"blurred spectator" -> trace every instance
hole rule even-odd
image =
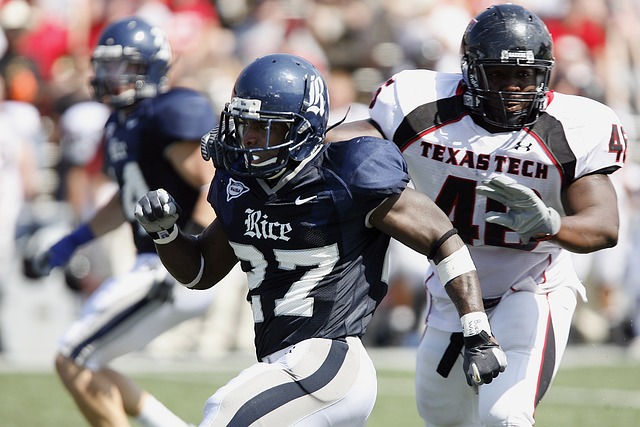
[[[363,119],[369,116],[367,103],[360,102],[358,89],[352,74],[348,71],[340,69],[332,69],[327,76],[327,82],[331,108],[329,118],[329,126],[344,119],[347,122]]]
[[[630,221],[630,225],[629,250],[627,260],[625,279],[625,289],[626,293],[623,296],[627,301],[629,305],[629,333],[630,337],[629,354],[636,359],[640,359],[640,265],[637,261],[640,250],[640,158],[640,151],[626,168],[629,169],[628,178],[628,188],[632,207]]]
[[[7,44],[6,49],[0,60],[0,72],[6,86],[6,99],[32,103],[38,103],[38,94],[42,86],[40,69],[34,58],[25,54],[26,39],[33,25],[32,7],[24,0],[9,0],[0,7],[0,26],[6,36]]]
[[[235,34],[237,38],[237,54],[244,65],[263,55],[276,52],[284,52],[303,56],[315,65],[322,72],[326,74],[328,67],[328,61],[325,51],[311,30],[306,23],[306,16],[314,16],[314,21],[320,17],[312,15],[309,8],[313,6],[313,2],[302,2],[291,0],[258,0],[253,1],[246,20],[233,28]]]
[[[598,80],[598,76],[593,72],[594,64],[587,45],[581,38],[573,35],[564,35],[556,39],[554,47],[557,68],[552,77],[551,86],[554,90],[564,93],[584,96],[601,101],[603,101],[603,82]]]
[[[392,21],[396,39],[413,65],[404,66],[407,68],[426,68],[444,72],[457,72],[460,68],[460,58],[459,54],[460,38],[472,16],[467,0],[456,0],[445,3],[435,1],[403,0],[385,0],[384,4]]]
[[[311,3],[307,15],[306,24],[324,49],[332,66],[351,70],[364,66],[372,66],[370,55],[374,46],[380,39],[380,33],[384,32],[389,30],[389,24],[383,19],[381,7],[372,7],[372,3],[362,0],[318,0]],[[390,40],[390,35],[382,36],[386,41]]]
[[[633,0],[618,0],[610,3],[610,12],[606,19],[607,29],[607,40],[603,57],[602,65],[597,71],[602,75],[605,82],[605,92],[606,102],[614,108],[629,113],[633,113],[637,115],[640,111],[640,28],[637,24],[640,20],[640,3]]]
[[[631,176],[637,179],[636,173],[628,162],[624,169],[609,175],[617,193],[620,225],[618,242],[616,246],[592,253],[586,254],[571,253],[578,275],[588,289],[589,303],[578,306],[574,322],[574,330],[579,334],[577,338],[587,342],[613,342],[617,344],[622,344],[629,339],[629,332],[626,328],[632,308],[630,304],[633,298],[633,294],[625,285],[627,268],[634,258],[632,251],[632,208],[630,195],[631,186],[635,184],[630,180]]]
[[[606,21],[608,14],[607,2],[604,0],[570,0],[568,9],[566,13],[560,17],[553,16],[545,18],[545,22],[555,42],[561,37],[569,35],[575,36],[581,39],[587,47],[590,56],[597,58],[601,56],[606,43]]]
[[[37,137],[40,136],[34,131],[40,130],[39,115],[32,105],[19,101],[5,101],[4,96],[4,83],[0,77],[0,234],[0,302],[6,285],[6,281],[12,280],[14,276],[14,261],[17,256],[16,246],[17,230],[20,218],[28,202],[34,198],[38,191]],[[3,349],[0,328],[0,352]]]
[[[569,0],[567,12],[560,16],[548,16],[544,18],[546,24],[553,37],[556,60],[556,67],[551,85],[553,89],[570,94],[575,94],[589,97],[605,103],[603,91],[605,82],[602,74],[598,71],[603,64],[607,38],[607,28],[606,19],[608,12],[606,0]]]

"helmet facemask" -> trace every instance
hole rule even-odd
[[[217,144],[220,149],[217,154],[222,156],[223,164],[225,168],[235,175],[242,176],[250,176],[266,179],[278,177],[288,164],[290,158],[297,160],[294,155],[297,149],[307,141],[308,135],[304,136],[304,129],[309,127],[307,120],[301,115],[291,112],[277,112],[261,110],[261,101],[234,97],[225,107],[221,115]],[[261,129],[265,133],[264,144],[247,140],[247,134],[250,127]]]
[[[95,71],[95,75],[91,82],[96,98],[102,102],[106,102],[115,108],[122,108],[133,104],[137,98],[153,96],[157,91],[155,88],[145,82],[145,76],[144,65],[127,59],[99,59],[95,57],[91,60]],[[142,96],[144,92],[148,96]]]
[[[481,115],[486,122],[497,127],[508,129],[519,129],[534,124],[540,114],[546,107],[546,96],[552,65],[536,65],[530,64],[525,61],[512,63],[478,62],[468,67],[469,90],[464,99],[465,105],[471,108],[473,113]],[[490,81],[486,70],[491,67],[514,67],[517,73],[519,68],[531,70],[535,73],[535,91],[508,91],[491,88]],[[513,52],[521,54],[523,52]]]

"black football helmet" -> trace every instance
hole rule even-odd
[[[292,54],[270,54],[257,59],[243,69],[235,83],[231,101],[226,104],[222,112],[213,152],[214,162],[218,167],[222,166],[234,175],[262,178],[272,178],[284,170],[290,160],[298,162],[308,157],[324,139],[327,126],[329,110],[329,98],[326,83],[321,73],[308,61]],[[249,148],[242,139],[242,128],[252,122],[257,123],[267,131],[267,146],[262,148]],[[273,123],[285,123],[288,128],[284,141],[278,141],[271,144],[270,139]],[[271,151],[274,156],[258,164],[252,161],[257,155]]]
[[[95,74],[91,81],[96,99],[101,102],[106,102],[115,108],[121,108],[131,105],[139,99],[153,97],[165,89],[168,81],[167,74],[172,57],[170,46],[164,33],[160,28],[152,26],[138,17],[128,17],[110,24],[102,33],[92,55],[91,59]]]
[[[519,129],[534,123],[546,106],[546,94],[554,62],[552,38],[545,24],[538,16],[518,5],[510,4],[493,5],[475,17],[466,28],[461,45],[461,61],[463,78],[467,88],[463,103],[475,114],[481,115],[487,123],[506,129]],[[535,92],[513,92],[489,90],[485,66],[529,67],[535,70],[537,86]],[[487,103],[489,99],[501,102],[502,109],[501,113],[490,112]],[[510,113],[504,105],[510,102],[524,103],[526,107]]]

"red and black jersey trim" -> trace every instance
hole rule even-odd
[[[547,149],[549,154],[556,160],[556,164],[560,167],[563,178],[563,188],[571,184],[575,179],[576,168],[577,160],[569,145],[564,128],[561,122],[554,117],[544,112],[535,123],[528,129],[529,133],[536,137]]]
[[[397,129],[393,136],[393,142],[402,150],[416,140],[432,129],[457,121],[468,114],[462,103],[462,96],[452,96],[454,97],[445,98],[419,106],[407,115]]]
[[[540,369],[535,399],[535,406],[537,406],[549,388],[553,378],[553,374],[556,364],[556,352],[555,344],[556,342],[552,319],[549,316],[542,358],[542,363]]]

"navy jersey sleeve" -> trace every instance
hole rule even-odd
[[[154,106],[155,110],[153,125],[158,133],[164,135],[169,140],[175,141],[186,140],[198,140],[215,126],[217,121],[211,104],[205,96],[195,91],[184,88],[176,88],[159,96]]]
[[[338,172],[344,180],[355,203],[363,212],[367,213],[378,206],[383,200],[393,195],[401,193],[406,187],[409,181],[406,163],[399,149],[391,141],[370,137],[360,137],[347,142],[333,143],[331,148],[335,148],[336,153],[331,153],[330,157],[334,163]]]

